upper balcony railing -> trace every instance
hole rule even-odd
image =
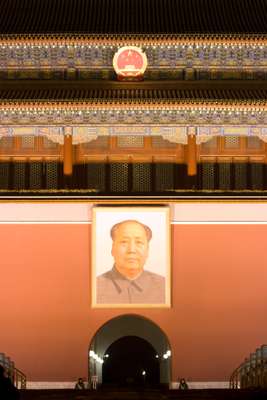
[[[255,352],[250,354],[249,358],[245,358],[244,362],[242,363],[235,369],[230,378],[230,388],[234,389],[261,388],[267,388],[267,345],[263,345],[259,348],[257,348]]]

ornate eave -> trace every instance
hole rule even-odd
[[[129,123],[132,123],[133,119],[139,120],[142,116],[142,111],[149,115],[151,111],[151,118],[156,118],[168,113],[179,118],[178,114],[183,113],[188,114],[188,117],[194,117],[195,113],[206,115],[210,118],[219,114],[226,116],[232,120],[236,118],[242,118],[257,117],[261,120],[266,118],[267,106],[267,100],[212,100],[194,99],[190,100],[142,99],[115,99],[96,99],[78,100],[74,99],[72,100],[62,100],[58,101],[52,100],[47,101],[43,100],[32,100],[27,101],[19,100],[8,100],[0,101],[0,110],[1,116],[6,115],[21,115],[25,114],[32,118],[35,115],[51,115],[51,113],[58,113],[63,117],[69,113],[78,113],[82,116],[91,115],[97,115],[103,120],[103,115],[107,115],[110,121],[111,114],[115,119],[115,113],[120,120],[125,114],[125,123],[129,117]]]
[[[219,124],[234,125],[263,125],[267,123],[267,89],[265,81],[260,82],[231,82],[225,83],[215,82],[201,82],[167,81],[163,83],[159,81],[129,82],[121,83],[114,81],[99,82],[95,81],[59,81],[55,82],[31,81],[14,81],[8,82],[2,81],[0,93],[0,116],[2,125],[16,124],[29,125],[43,125],[47,124],[60,125],[99,125],[106,124],[110,125],[119,124],[133,125],[148,124],[169,124],[177,126],[190,125],[215,125]]]
[[[140,135],[145,136],[160,135],[169,140],[179,143],[186,144],[188,134],[196,135],[198,144],[208,140],[213,136],[233,135],[250,136],[257,136],[265,140],[267,136],[267,101],[205,101],[201,100],[183,101],[154,101],[150,100],[142,101],[97,101],[92,99],[85,101],[15,101],[4,101],[0,103],[0,136],[25,135],[44,135],[57,142],[63,144],[64,140],[65,128],[71,129],[74,144],[86,142],[102,135],[114,136],[123,135]]]
[[[145,52],[148,59],[148,67],[145,76],[149,79],[166,79],[165,74],[173,79],[182,79],[183,73],[191,80],[193,71],[208,71],[208,77],[214,79],[214,74],[223,71],[234,71],[238,73],[242,72],[248,75],[261,70],[264,75],[267,65],[267,35],[162,35],[70,35],[66,34],[62,35],[0,35],[0,73],[8,73],[2,77],[8,78],[12,77],[12,71],[26,73],[28,78],[36,78],[36,73],[40,78],[43,70],[53,79],[53,71],[78,71],[81,78],[85,77],[92,79],[110,79],[114,74],[112,63],[113,57],[119,47],[127,45],[140,46]],[[220,79],[224,77],[217,75]]]
[[[242,46],[253,45],[257,46],[266,45],[267,41],[267,34],[240,34],[236,33],[226,34],[130,34],[90,34],[72,33],[50,34],[25,34],[4,34],[0,35],[0,45],[38,45],[43,46],[58,45],[80,46],[87,45],[110,46],[121,46],[122,44],[143,46],[147,45],[168,46],[183,45],[194,46],[211,45],[218,46],[223,45]]]

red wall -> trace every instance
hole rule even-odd
[[[173,305],[172,309],[130,310],[134,313],[147,317],[160,325],[167,335],[172,346],[173,380],[178,376],[185,376],[193,380],[227,380],[232,370],[251,352],[267,340],[267,276],[266,259],[267,225],[175,225],[173,229],[173,286],[172,291]],[[129,312],[125,310],[90,309],[90,225],[0,225],[1,261],[0,297],[1,311],[0,350],[15,360],[17,367],[26,373],[28,380],[45,381],[68,381],[87,375],[87,355],[89,343],[96,331],[110,318]]]

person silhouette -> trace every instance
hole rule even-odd
[[[85,388],[85,386],[83,378],[79,378],[76,384],[75,385],[75,389],[78,390],[84,390]]]
[[[179,383],[179,390],[187,390],[188,388],[188,384],[187,384],[185,379],[183,378],[182,378]]]

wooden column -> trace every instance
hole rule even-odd
[[[187,145],[187,172],[189,176],[193,176],[197,174],[197,155],[196,136],[196,128],[194,127],[189,127],[187,131],[188,144]]]
[[[68,175],[66,176],[72,175],[73,169],[73,163],[72,144],[72,128],[70,127],[65,127],[64,130],[64,160],[63,169],[64,175]]]

